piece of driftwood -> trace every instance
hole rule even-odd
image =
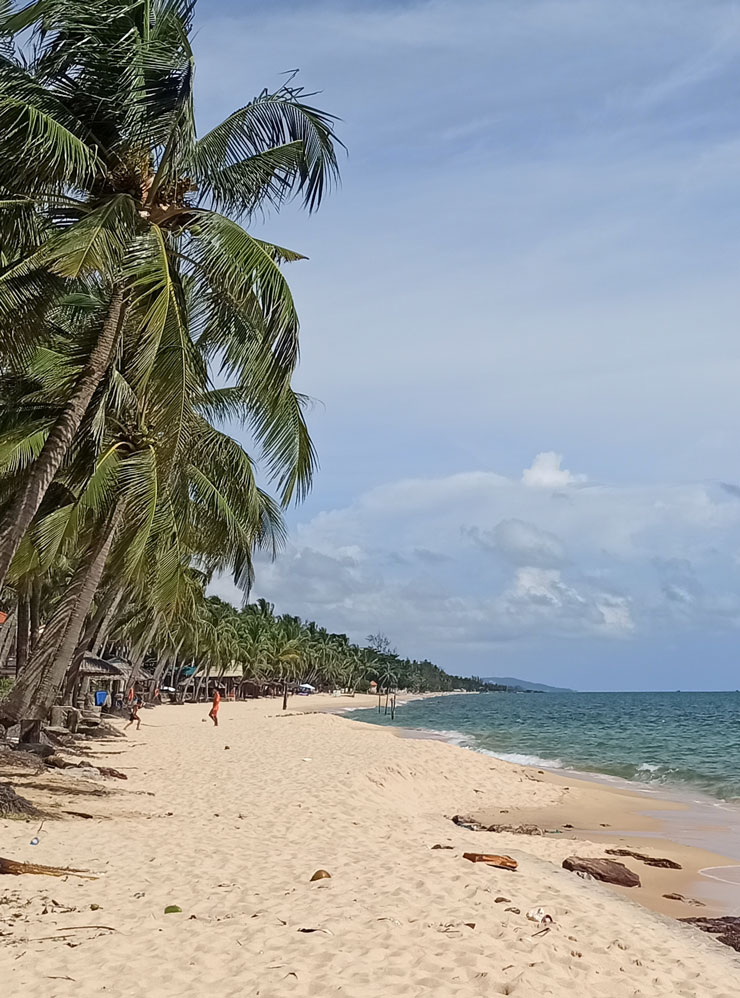
[[[495,854],[477,853],[466,852],[462,854],[464,858],[474,863],[483,863],[505,869],[512,870],[516,870],[518,865],[517,861],[510,857]]]
[[[104,777],[121,779],[122,780],[127,780],[128,778],[126,774],[111,767],[103,766],[97,766],[97,768]]]
[[[604,850],[608,855],[634,858],[644,863],[649,866],[654,867],[681,870],[682,866],[678,863],[670,859],[653,857],[631,850],[620,848],[612,848]]]
[[[532,824],[521,824],[517,825],[505,824],[496,824],[486,825],[473,818],[460,815],[454,815],[451,820],[457,825],[472,831],[497,833],[508,832],[515,834],[530,835],[544,835],[543,829],[536,825]]]
[[[19,875],[26,874],[55,876],[59,877],[69,875],[75,876],[87,879],[98,879],[97,876],[86,871],[70,868],[64,868],[48,866],[37,864],[20,862],[0,857],[0,875]]]
[[[18,786],[27,787],[31,789],[40,790],[50,793],[64,795],[105,797],[109,795],[110,791],[102,787],[92,785],[84,786],[77,786],[67,783],[49,783],[40,781],[36,781],[27,783],[18,783],[16,780]],[[137,793],[147,793],[141,791]]]
[[[613,860],[600,858],[591,858],[571,856],[565,859],[562,864],[564,869],[580,874],[585,873],[597,880],[626,887],[640,887],[641,883],[639,876],[623,864]]]

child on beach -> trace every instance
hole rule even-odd
[[[137,726],[137,732],[140,728],[141,720],[138,713],[141,705],[141,699],[137,698],[132,701],[129,718],[129,722],[124,727],[124,731],[135,722]]]
[[[214,726],[218,726],[218,714],[221,697],[218,689],[215,689],[213,697],[213,701],[211,710],[209,713],[209,717],[213,720]]]

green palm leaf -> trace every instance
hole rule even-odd
[[[288,163],[284,157],[277,167],[277,173],[294,183],[309,211],[317,209],[324,195],[338,177],[338,167],[334,145],[338,142],[333,130],[334,117],[301,101],[302,90],[287,86],[275,93],[262,95],[232,114],[198,141],[183,168],[208,187],[209,177],[218,176],[224,169],[247,160],[256,155],[295,143],[300,143],[302,153],[285,174]]]

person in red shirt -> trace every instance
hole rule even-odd
[[[212,707],[209,713],[209,717],[213,720],[214,726],[218,726],[218,714],[221,698],[218,688],[217,687],[214,691]]]

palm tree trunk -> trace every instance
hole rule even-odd
[[[62,464],[97,387],[107,371],[125,316],[123,287],[119,285],[114,289],[108,312],[99,337],[79,377],[72,395],[48,436],[38,457],[30,469],[22,488],[0,525],[0,589],[3,584],[12,560],[45,495],[50,484]]]
[[[158,661],[151,679],[149,683],[149,687],[148,696],[149,700],[153,700],[155,691],[160,687],[163,677],[167,669],[174,658],[174,654],[166,653],[160,662]]]
[[[206,665],[200,664],[200,669],[201,673],[198,678],[194,691],[194,702],[199,702],[200,693],[203,685],[204,679],[205,677],[206,685],[206,691],[207,689],[207,685],[210,674],[210,662]]]
[[[124,587],[118,589],[112,601],[107,608],[105,613],[101,621],[100,620],[94,632],[94,644],[92,648],[94,654],[101,655],[105,647],[108,635],[111,629],[124,594]]]
[[[95,654],[99,654],[98,646],[103,628],[108,618],[114,614],[122,595],[122,589],[112,586],[108,590],[96,612],[88,623],[74,653],[71,672],[77,673],[85,653],[92,650]],[[70,688],[69,682],[66,688]]]
[[[112,603],[116,602],[116,595],[120,596],[121,590],[111,586],[109,589],[93,617],[89,620],[74,652],[71,665],[67,672],[63,696],[64,701],[72,702],[79,678],[79,674],[85,653],[91,650],[91,645]]]
[[[139,672],[143,663],[152,640],[156,632],[159,621],[159,613],[155,613],[153,621],[149,629],[137,649],[133,654],[134,659],[126,688],[130,689],[134,687],[137,680]]]
[[[17,609],[13,609],[8,615],[7,619],[0,627],[0,671],[4,668],[9,657],[15,639],[16,627]]]
[[[35,648],[40,637],[41,617],[42,579],[37,576],[33,581],[30,595],[29,608],[30,641],[29,648],[32,653]]]
[[[29,628],[29,595],[26,587],[19,588],[17,611],[15,670],[17,676],[25,669],[28,659],[30,633]]]
[[[15,684],[8,698],[0,704],[0,723],[7,727],[21,720],[41,721],[46,717],[63,683],[96,591],[102,577],[109,551],[124,514],[124,503],[118,502],[84,554],[62,600],[47,623],[39,642],[24,671]]]

